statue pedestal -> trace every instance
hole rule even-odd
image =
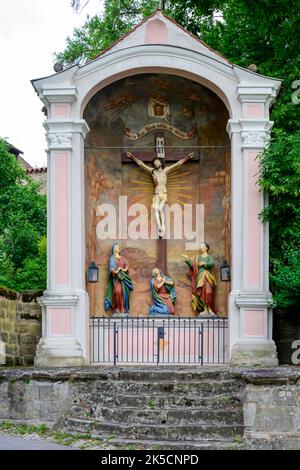
[[[111,315],[112,320],[113,319],[118,319],[129,318],[130,316],[130,314],[128,313],[122,313],[116,312]]]
[[[149,314],[147,318],[160,319],[167,319],[176,318],[176,316],[175,315],[163,314]]]
[[[206,319],[218,318],[219,317],[215,314],[214,313],[210,314],[209,314],[205,312],[201,312],[197,317],[197,318]]]

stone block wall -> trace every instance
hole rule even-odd
[[[21,294],[6,289],[0,288],[0,363],[11,366],[22,365],[32,365],[34,361],[34,357],[37,345],[42,333],[42,322],[41,324],[42,313],[41,308],[36,301],[36,298],[40,293],[33,292]]]
[[[272,369],[257,369],[240,371],[239,377],[245,380],[246,385],[243,398],[244,418],[244,423],[245,429],[243,437],[247,443],[247,448],[258,450],[295,450],[300,448],[300,367],[285,366]]]
[[[63,368],[0,368],[0,420],[39,424],[44,423],[53,430],[65,431],[65,419],[72,421],[72,432],[83,432],[82,427],[87,425],[98,426],[98,433],[104,423],[103,435],[111,435],[106,426],[112,424],[125,409],[124,421],[118,429],[124,439],[124,430],[133,418],[135,424],[129,428],[130,436],[140,419],[140,429],[155,425],[157,416],[159,429],[162,424],[162,417],[172,420],[166,426],[174,424],[174,413],[178,412],[188,396],[189,410],[185,415],[179,414],[178,430],[181,425],[186,426],[189,412],[203,404],[206,411],[199,415],[195,412],[192,426],[202,428],[206,437],[208,427],[212,430],[209,436],[211,443],[218,432],[208,424],[210,419],[216,420],[216,416],[222,416],[214,425],[221,428],[224,423],[224,416],[230,416],[229,424],[233,422],[236,405],[241,405],[243,431],[238,435],[242,450],[298,450],[300,446],[300,368],[290,366],[271,368],[231,369],[227,367],[146,366]],[[194,444],[202,439],[192,430]],[[212,390],[219,395],[218,401],[210,396]],[[184,432],[180,436],[177,431],[177,440],[186,439]],[[128,407],[138,414],[132,417],[128,411]],[[167,414],[163,415],[166,411],[160,403],[166,403]],[[149,407],[149,402],[156,403],[156,407]],[[106,412],[112,421],[107,423]]]

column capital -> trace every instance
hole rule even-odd
[[[255,148],[262,149],[266,147],[269,141],[270,133],[274,123],[266,119],[244,119],[242,118],[238,120],[229,119],[227,125],[227,131],[230,137],[235,133],[241,135],[242,143],[242,148]]]
[[[50,119],[44,122],[44,126],[47,132],[46,135],[49,150],[59,150],[57,149],[72,150],[72,138],[74,134],[80,134],[82,137],[84,139],[89,131],[89,127],[84,119],[72,120],[62,120]]]

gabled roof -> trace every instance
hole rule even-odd
[[[130,31],[90,61],[82,65],[77,64],[50,76],[37,79],[30,81],[43,102],[48,106],[51,101],[63,101],[73,103],[80,95],[84,100],[88,95],[89,91],[104,79],[104,74],[108,73],[107,80],[111,75],[110,67],[115,67],[114,72],[122,73],[127,70],[137,68],[145,70],[149,67],[164,67],[166,58],[166,68],[171,70],[174,64],[186,61],[191,68],[186,72],[202,68],[196,73],[208,82],[213,83],[213,91],[219,90],[221,98],[227,100],[236,99],[236,86],[240,86],[239,93],[255,95],[270,96],[269,105],[277,94],[281,84],[280,80],[258,74],[247,69],[233,64],[198,38],[187,31],[161,10],[157,10],[151,15],[143,20]],[[83,101],[78,101],[78,106],[84,106]],[[225,82],[229,80],[225,92]]]
[[[203,53],[206,51],[207,55],[214,56],[220,60],[224,61],[228,64],[232,64],[228,60],[196,36],[186,30],[171,17],[166,15],[162,10],[158,9],[152,14],[145,18],[127,33],[121,37],[112,44],[89,61],[90,62],[106,54],[106,53],[132,46],[140,43],[144,43],[145,34],[147,26],[152,21],[157,20],[163,22],[168,29],[169,35],[168,45],[179,46],[197,50]],[[160,44],[159,39],[156,44]]]

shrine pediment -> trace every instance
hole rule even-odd
[[[199,82],[217,94],[225,104],[231,116],[237,118],[241,112],[241,101],[249,102],[256,101],[263,103],[268,101],[268,108],[275,98],[281,85],[281,81],[258,74],[233,64],[198,38],[187,31],[160,10],[157,11],[145,19],[129,32],[92,60],[81,66],[77,64],[59,73],[32,81],[33,86],[47,107],[52,102],[77,102],[76,106],[82,114],[89,100],[99,89],[121,78],[138,73],[156,72],[173,73]],[[159,104],[165,114],[168,110],[164,103],[156,103],[157,109]],[[264,115],[264,109],[260,113]],[[137,129],[138,133],[143,130]]]
[[[229,64],[231,63],[217,52],[212,49],[202,41],[179,25],[175,20],[168,16],[160,10],[158,10],[140,23],[128,33],[115,42],[98,56],[99,58],[111,53],[124,49],[140,45],[151,45],[156,44],[174,46],[194,51],[208,56],[224,63]]]

